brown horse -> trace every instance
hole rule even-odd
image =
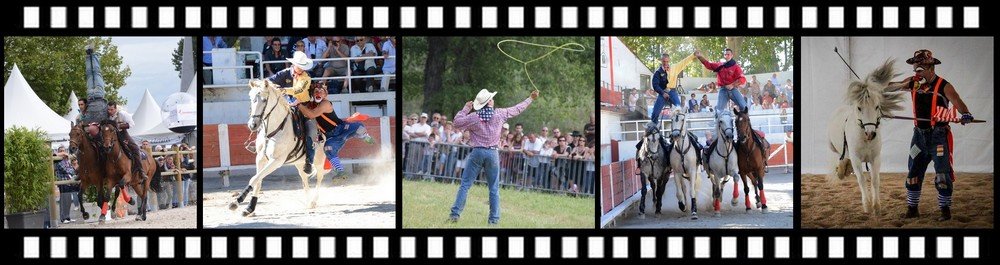
[[[150,175],[137,176],[132,168],[132,161],[125,154],[124,148],[130,148],[123,145],[118,136],[119,128],[116,122],[108,120],[101,122],[100,128],[102,140],[101,145],[101,151],[107,155],[106,171],[108,175],[131,187],[136,193],[140,202],[138,205],[139,214],[136,218],[137,221],[145,221],[147,209],[147,192],[151,189],[157,193],[162,192],[162,188],[160,184],[160,175],[155,160],[151,154],[151,150],[145,150],[146,154],[145,158],[141,158],[142,155],[136,154],[137,158],[141,159],[140,164],[146,174],[153,173]],[[122,187],[122,194],[125,195],[124,187]],[[125,199],[131,204],[131,200]]]
[[[737,157],[740,176],[743,181],[744,188],[746,211],[752,210],[749,197],[748,176],[753,185],[757,199],[756,207],[761,209],[765,214],[767,211],[766,199],[764,189],[764,185],[766,152],[770,148],[763,143],[767,142],[753,130],[748,112],[734,109],[736,116],[736,129],[738,134]]]
[[[90,215],[83,205],[83,195],[90,186],[97,186],[97,204],[101,211],[101,216],[97,219],[102,222],[107,211],[108,197],[105,193],[106,188],[109,192],[118,181],[107,177],[108,175],[104,165],[104,153],[99,151],[101,143],[100,131],[96,125],[79,124],[73,126],[69,133],[69,149],[70,153],[77,157],[80,167],[77,171],[80,178],[80,191],[77,195],[77,198],[80,202],[80,212],[83,216],[83,220],[90,219]]]

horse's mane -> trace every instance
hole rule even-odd
[[[899,92],[900,86],[890,86],[889,83],[892,79],[901,75],[895,72],[894,67],[895,60],[889,59],[884,62],[881,66],[877,68],[866,77],[864,81],[854,81],[848,86],[847,102],[870,106],[878,103],[883,112],[889,113],[896,111],[903,110],[903,102],[906,97],[905,93]]]

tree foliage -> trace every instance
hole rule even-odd
[[[94,44],[95,52],[100,55],[101,71],[104,79],[107,98],[123,104],[127,103],[124,97],[118,96],[119,89],[125,86],[126,80],[131,74],[131,69],[123,63],[123,59],[118,52],[118,47],[111,42],[111,38],[95,37],[37,37],[9,36],[4,38],[4,77],[5,83],[14,65],[18,66],[28,83],[47,106],[61,115],[65,114],[71,109],[67,102],[72,90],[81,98],[86,98],[85,57],[85,48],[87,44]]]
[[[650,70],[660,66],[660,54],[665,52],[669,54],[673,63],[691,54],[696,50],[700,50],[707,59],[715,61],[723,59],[723,49],[728,47],[734,50],[735,58],[747,74],[755,74],[793,70],[794,58],[793,37],[769,36],[761,36],[699,37],[656,37],[643,36],[639,37],[618,37]],[[714,76],[713,72],[695,63],[684,69],[684,74],[689,77],[710,77]]]
[[[558,127],[567,132],[580,130],[594,112],[595,42],[594,37],[405,37],[406,47],[403,51],[403,86],[404,114],[439,112],[451,118],[482,89],[499,92],[495,98],[497,107],[513,106],[527,98],[533,89],[521,64],[503,55],[495,45],[505,38],[556,46],[571,42],[579,43],[585,47],[585,52],[557,51],[550,56],[528,65],[528,70],[541,95],[526,112],[508,122],[523,123],[527,132],[539,131],[541,126]],[[522,60],[528,60],[546,54],[550,49],[509,43],[504,45],[504,50]]]

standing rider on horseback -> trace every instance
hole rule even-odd
[[[733,50],[729,48],[724,48],[724,54],[725,62],[711,62],[701,55],[701,51],[697,51],[693,54],[700,60],[704,67],[717,73],[717,84],[719,87],[718,99],[716,107],[716,111],[725,111],[728,103],[731,99],[741,111],[747,107],[743,96],[739,91],[737,87],[747,82],[741,67],[734,60],[734,55]]]
[[[306,54],[300,51],[296,51],[292,58],[285,59],[292,63],[292,67],[284,69],[267,78],[270,83],[275,84],[285,92],[287,101],[292,105],[292,110],[295,114],[297,119],[304,125],[304,129],[297,132],[298,137],[308,139],[305,145],[306,159],[304,170],[305,174],[312,174],[312,166],[315,154],[314,144],[317,140],[317,124],[315,119],[308,119],[300,112],[296,106],[300,102],[306,102],[310,101],[311,80],[307,71],[313,67],[313,60],[309,58]]]
[[[910,155],[908,159],[909,171],[905,185],[908,192],[907,199],[908,209],[903,218],[919,218],[918,204],[924,175],[930,162],[934,161],[936,174],[934,182],[938,192],[939,206],[941,210],[941,216],[936,220],[943,221],[951,219],[950,205],[955,177],[952,166],[953,160],[953,140],[948,121],[935,121],[939,110],[949,110],[948,103],[953,103],[958,112],[962,113],[960,122],[964,125],[974,120],[972,115],[952,84],[935,74],[935,65],[942,64],[940,60],[934,58],[931,51],[923,49],[915,52],[913,57],[905,61],[913,67],[915,75],[897,83],[906,83],[904,90],[910,90],[913,102],[914,116],[925,121],[914,121],[913,136],[911,142]]]
[[[653,133],[660,128],[660,116],[665,104],[670,104],[671,109],[679,109],[681,106],[681,101],[677,89],[678,84],[677,79],[682,70],[695,59],[695,55],[689,55],[676,64],[670,66],[670,55],[664,52],[661,56],[661,67],[657,68],[651,79],[652,86],[658,95],[653,107],[651,115],[651,122],[646,125],[646,135]],[[645,136],[637,143],[636,148],[639,149],[643,144]],[[664,149],[668,149],[666,145],[665,141],[661,141],[661,145]],[[670,101],[667,102],[668,97]]]

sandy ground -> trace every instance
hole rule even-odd
[[[308,198],[303,190],[299,176],[287,176],[273,175],[265,178],[254,216],[244,217],[240,214],[249,202],[249,198],[235,211],[230,211],[228,205],[233,199],[234,194],[242,190],[249,181],[250,176],[235,176],[230,178],[231,186],[227,188],[222,187],[219,178],[204,182],[206,186],[203,192],[203,227],[208,228],[395,228],[396,202],[395,174],[393,167],[368,175],[352,175],[346,180],[331,181],[333,175],[328,173],[320,190],[316,208],[308,209]],[[315,180],[311,180],[311,185],[315,185]]]
[[[147,213],[147,221],[135,221],[135,215],[127,215],[123,218],[119,219],[112,219],[107,221],[103,224],[99,224],[97,217],[101,212],[94,203],[88,203],[86,208],[92,216],[87,220],[82,220],[81,214],[78,210],[74,210],[70,218],[77,221],[67,224],[58,224],[59,228],[76,229],[111,228],[162,228],[193,229],[197,228],[197,205],[181,208],[177,208],[152,212]]]
[[[856,178],[852,176],[842,181],[829,182],[825,175],[802,175],[801,206],[802,228],[993,228],[994,205],[993,174],[980,174],[958,173],[954,184],[952,214],[952,220],[941,222],[935,221],[940,213],[938,206],[937,193],[933,183],[933,174],[927,174],[922,190],[919,208],[921,216],[915,219],[904,219],[900,217],[906,212],[906,190],[904,186],[905,173],[883,173],[880,191],[883,209],[880,215],[876,217],[863,213],[860,200],[860,192]]]
[[[715,218],[711,196],[711,182],[702,171],[700,176],[704,178],[701,184],[698,201],[698,210],[699,220],[691,220],[690,213],[681,212],[678,207],[676,193],[676,185],[672,177],[666,185],[666,190],[663,196],[663,206],[661,215],[656,215],[651,193],[647,193],[645,218],[640,218],[637,205],[627,213],[628,217],[618,222],[616,228],[792,228],[794,220],[793,214],[794,208],[792,174],[785,173],[783,168],[772,168],[765,178],[765,192],[768,204],[768,213],[762,213],[759,209],[745,210],[742,181],[739,183],[739,203],[735,206],[731,205],[733,186],[731,181],[727,183],[723,193],[721,216]],[[751,203],[756,204],[751,186]]]

